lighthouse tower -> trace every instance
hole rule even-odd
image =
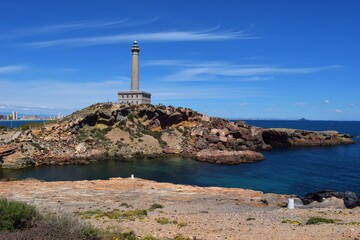
[[[133,45],[131,49],[132,55],[132,62],[131,81],[131,91],[139,91],[139,55],[140,49],[138,45],[137,41],[134,41]]]
[[[146,92],[142,91],[139,90],[139,55],[140,49],[138,45],[137,41],[134,41],[131,50],[132,54],[131,75],[131,90],[129,91],[122,91],[118,92],[118,102],[124,104],[150,104],[151,102],[151,94]]]

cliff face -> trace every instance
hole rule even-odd
[[[242,122],[231,122],[218,118],[211,118],[196,112],[190,109],[148,105],[129,106],[116,104],[96,104],[77,112],[60,121],[24,131],[10,132],[4,130],[0,135],[0,162],[3,168],[8,167],[22,167],[30,165],[84,163],[94,159],[105,159],[110,158],[123,159],[140,158],[145,157],[149,158],[173,155],[181,155],[203,161],[232,164],[262,160],[265,158],[259,151],[264,150],[269,150],[273,147],[307,146],[344,144],[353,143],[349,136],[332,132],[313,132],[284,129],[263,129],[250,126]]]

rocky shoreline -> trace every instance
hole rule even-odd
[[[1,182],[0,197],[25,202],[36,206],[41,212],[51,212],[73,216],[98,228],[109,229],[116,229],[126,232],[133,231],[140,237],[152,236],[160,239],[173,238],[177,235],[184,236],[184,239],[292,239],[350,239],[354,240],[360,238],[360,207],[345,209],[343,200],[330,198],[319,204],[314,204],[309,208],[301,208],[300,199],[296,199],[295,209],[286,209],[287,199],[293,196],[274,194],[267,194],[256,191],[243,189],[212,187],[201,187],[160,183],[143,179],[119,178],[113,178],[108,180],[50,182],[42,182],[37,180],[9,181]],[[314,220],[322,222],[322,224],[313,224]],[[138,216],[134,213],[143,213]]]
[[[290,129],[267,129],[250,126],[241,121],[233,122],[224,119],[209,117],[187,108],[177,108],[170,106],[136,105],[105,104],[96,104],[74,113],[58,122],[51,122],[37,127],[25,126],[19,129],[0,129],[0,164],[2,168],[17,168],[55,164],[85,164],[92,160],[149,158],[175,156],[185,156],[201,161],[228,164],[235,164],[265,160],[264,156],[261,152],[280,147],[296,147],[329,146],[340,144],[350,144],[355,143],[349,135],[331,131],[320,132]]]

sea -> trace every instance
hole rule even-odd
[[[0,179],[19,179],[34,178],[46,181],[90,180],[99,179],[107,179],[111,177],[130,177],[132,173],[136,177],[163,182],[202,186],[217,186],[231,188],[241,188],[257,190],[269,193],[294,194],[302,197],[307,193],[325,189],[333,189],[339,191],[351,191],[360,196],[360,121],[302,121],[258,120],[247,120],[248,124],[260,127],[285,128],[290,128],[321,131],[326,130],[335,130],[342,133],[347,133],[353,136],[356,144],[327,147],[315,147],[280,149],[263,152],[267,160],[254,163],[248,163],[237,165],[223,165],[200,162],[180,157],[165,159],[154,159],[127,161],[115,160],[94,162],[86,165],[52,166],[31,167],[23,169],[0,169]]]
[[[0,127],[2,126],[7,127],[16,128],[26,124],[33,123],[44,123],[48,121],[49,120],[0,120]]]

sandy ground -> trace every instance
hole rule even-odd
[[[13,200],[19,200],[36,205],[39,209],[53,212],[70,214],[101,228],[116,228],[125,231],[133,230],[138,236],[171,237],[180,234],[196,239],[290,239],[360,239],[360,208],[349,209],[320,208],[291,210],[280,207],[288,197],[284,195],[264,194],[260,192],[249,190],[208,187],[208,188],[161,183],[141,179],[119,178],[109,180],[54,182],[42,182],[35,180],[0,182],[0,196]],[[88,219],[84,219],[78,214],[90,210],[111,211],[115,209],[127,211],[137,209],[148,209],[154,202],[164,207],[153,211],[148,211],[148,215],[141,219],[137,218],[133,221],[110,219],[106,217],[95,217],[95,215]],[[310,225],[305,225],[309,217],[321,217],[331,219],[340,219],[338,223]],[[166,218],[171,223],[161,224],[156,221],[161,217]],[[299,221],[300,225],[281,222],[285,219]]]

